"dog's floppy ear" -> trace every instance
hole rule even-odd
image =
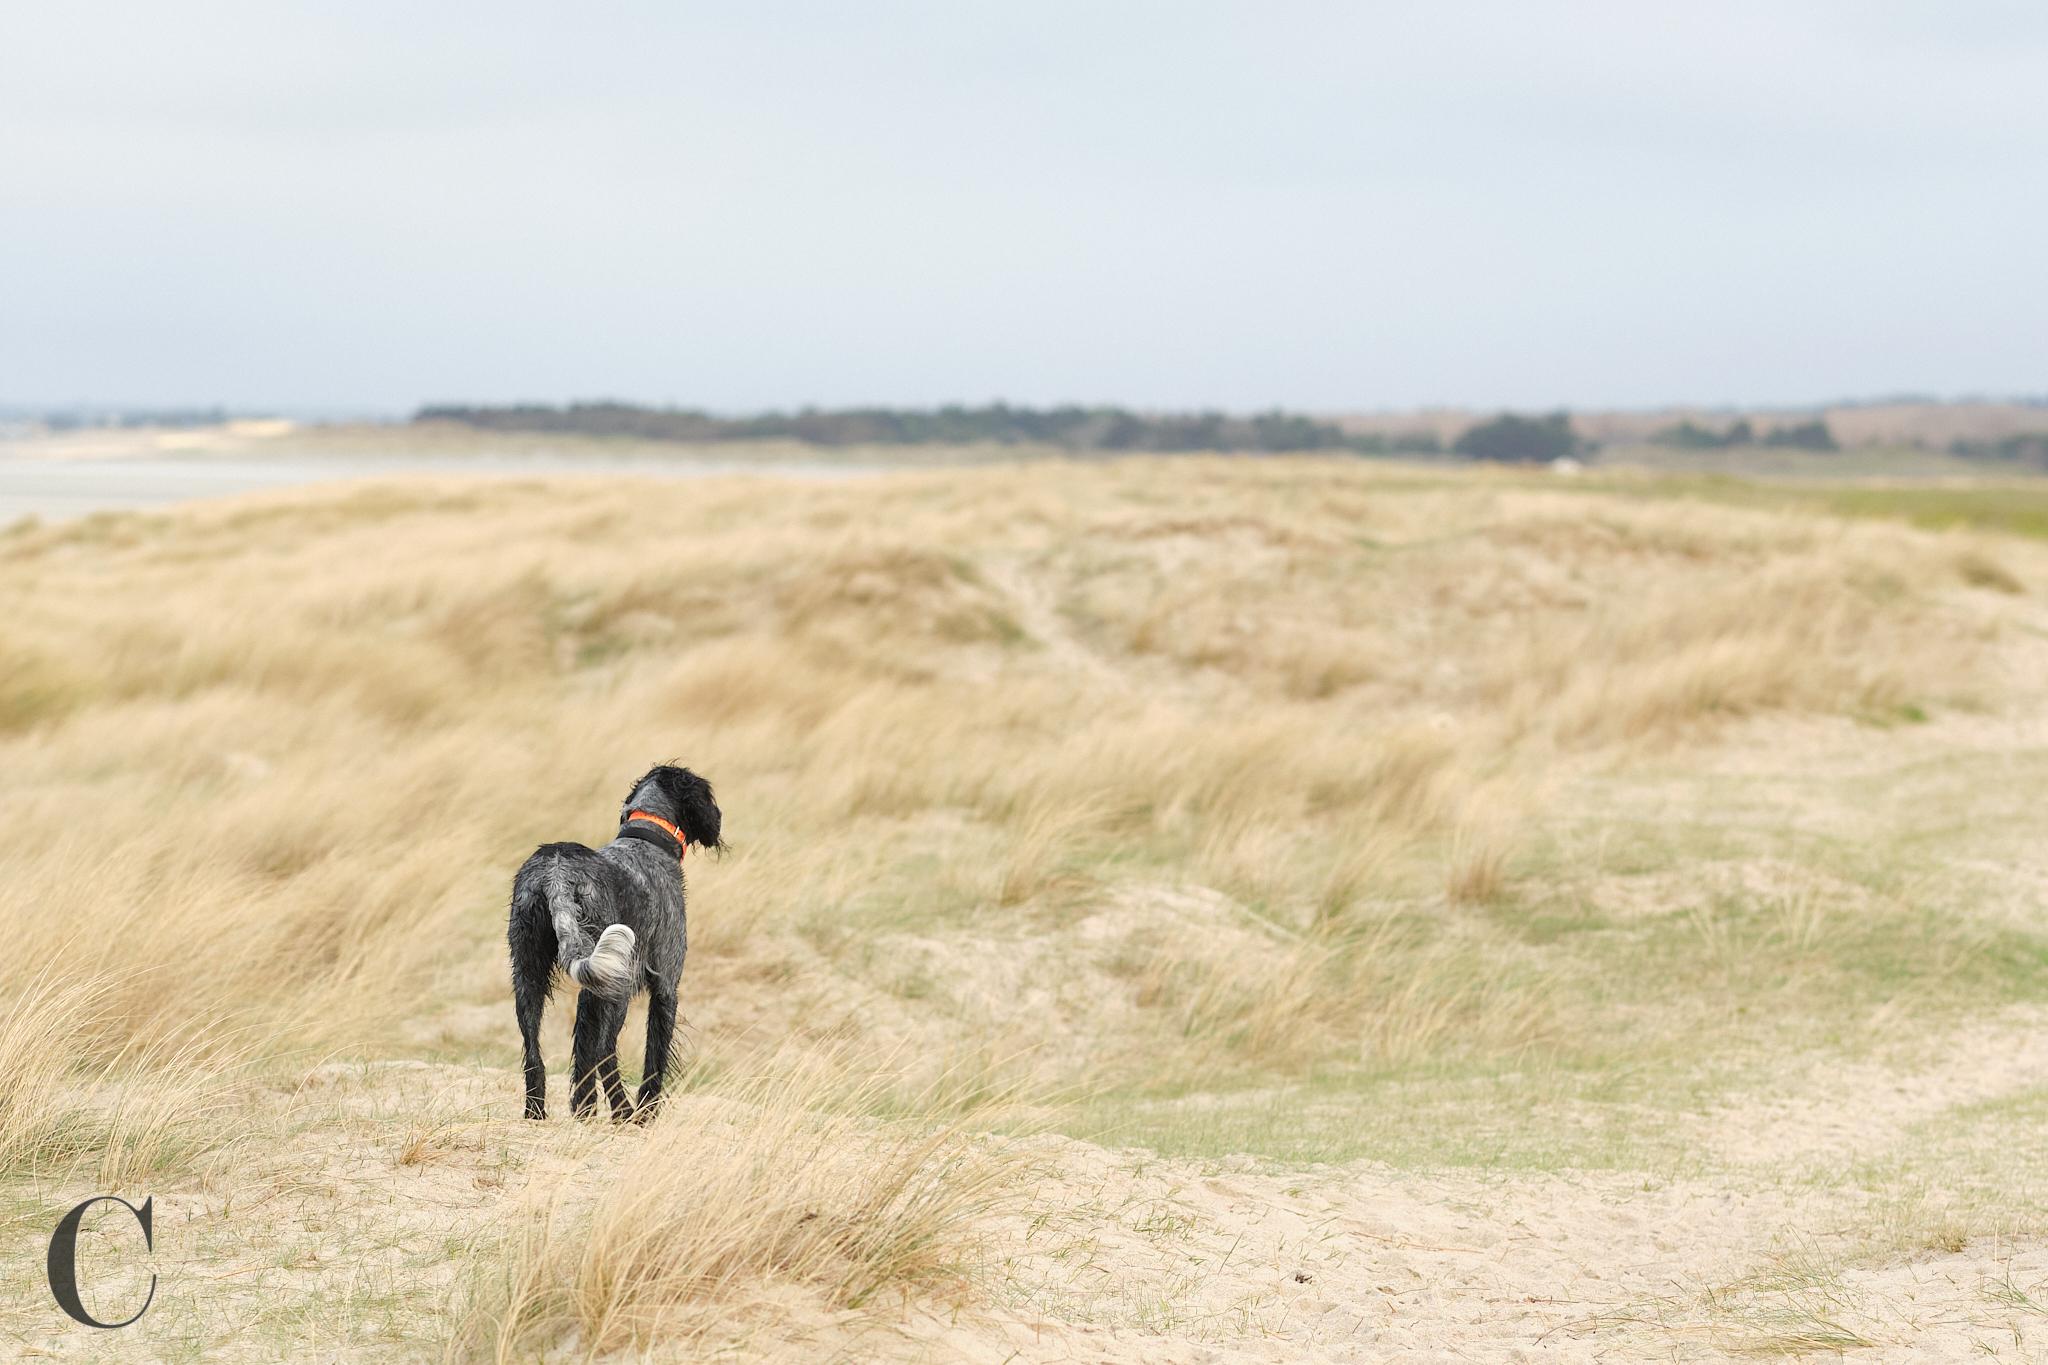
[[[689,842],[708,849],[722,849],[721,826],[721,813],[715,801],[710,783],[687,769],[670,769],[669,794],[679,814],[678,821]]]

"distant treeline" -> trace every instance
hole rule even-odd
[[[1327,420],[1277,410],[1251,415],[1218,413],[1156,414],[1102,406],[1021,407],[1000,403],[927,409],[871,407],[725,417],[694,409],[646,407],[609,401],[563,405],[433,405],[418,410],[414,421],[457,423],[488,431],[556,433],[695,443],[779,440],[829,447],[872,445],[1034,445],[1079,453],[1347,451],[1367,455],[1439,455],[1500,462],[1542,462],[1591,453],[1598,448],[1576,433],[1566,412],[1531,416],[1507,413],[1476,423],[1448,444],[1430,430],[1359,433]],[[1683,420],[1652,433],[1649,444],[1702,453],[1754,446],[1832,453],[1841,446],[1825,420],[1765,423],[1740,418],[1721,426]],[[1957,441],[1949,448],[1958,456],[2048,466],[2048,436],[2023,434],[1995,440]]]
[[[1815,420],[1756,431],[1748,419],[1740,419],[1719,431],[1688,420],[1661,429],[1650,438],[1653,444],[1686,450],[1707,451],[1743,446],[1777,447],[1829,452],[1841,448],[1824,420]],[[1992,439],[1958,438],[1947,445],[1949,453],[1968,459],[2012,463],[2048,469],[2048,432],[2023,432]],[[1932,448],[1922,441],[1899,442],[1923,449]]]
[[[1043,409],[996,404],[928,409],[863,408],[720,417],[699,410],[643,407],[609,401],[558,406],[528,405],[497,407],[438,405],[421,408],[414,420],[454,422],[492,431],[551,432],[702,443],[783,439],[823,446],[947,444],[1034,444],[1081,452],[1177,452],[1200,451],[1285,452],[1344,450],[1373,454],[1442,453],[1444,447],[1433,433],[1355,434],[1327,421],[1278,411],[1246,416],[1214,412],[1154,415],[1113,407],[1063,406]]]
[[[1653,435],[1652,443],[1680,449],[1695,450],[1721,449],[1742,446],[1763,446],[1833,452],[1840,448],[1825,421],[1818,420],[1769,428],[1759,435],[1745,417],[1718,431],[1701,426],[1689,420],[1664,428]]]
[[[40,425],[52,431],[61,431],[118,428],[197,428],[219,425],[228,421],[231,415],[226,408],[216,406],[205,408],[134,409],[73,409],[37,410],[27,414]]]

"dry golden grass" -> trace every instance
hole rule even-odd
[[[374,485],[9,531],[0,545],[0,913],[21,950],[0,961],[0,1167],[91,1172],[102,1184],[233,1178],[223,1098],[317,1074],[326,1057],[486,1056],[514,1105],[499,939],[509,871],[542,839],[604,837],[625,782],[651,761],[679,757],[717,782],[732,853],[691,866],[693,954],[684,991],[700,1079],[648,1135],[603,1135],[580,1175],[472,1114],[409,1117],[388,1164],[409,1178],[449,1178],[476,1150],[509,1153],[488,1188],[519,1199],[454,1317],[460,1349],[522,1359],[573,1333],[581,1348],[737,1341],[766,1321],[911,1296],[962,1304],[990,1291],[975,1238],[1015,1171],[969,1131],[991,1121],[973,1085],[940,1094],[962,1055],[996,1052],[1028,1083],[1080,1093],[1516,1057],[1589,1022],[1591,1005],[1561,1002],[1514,920],[1530,824],[1568,781],[1681,757],[1744,717],[1899,715],[1982,704],[1998,623],[1969,596],[2025,597],[2002,551],[1880,524],[1573,494],[1502,476],[1423,480],[1348,463],[1187,460],[921,473],[842,483],[464,482]],[[792,1048],[922,1098],[890,1106],[776,1058]],[[1782,932],[1814,953],[1821,931],[1794,907]]]
[[[562,1187],[511,1213],[500,1245],[479,1259],[483,1270],[451,1344],[456,1354],[524,1360],[571,1334],[593,1353],[660,1342],[689,1351],[723,1348],[791,1290],[816,1294],[826,1309],[858,1309],[884,1294],[940,1295],[964,1303],[974,1286],[980,1222],[1016,1202],[1025,1162],[971,1139],[954,1123],[868,1117],[888,1100],[879,1079],[847,1085],[841,1071],[801,1058],[751,1077],[692,1089],[692,1103],[672,1110],[574,1213],[564,1208]]]

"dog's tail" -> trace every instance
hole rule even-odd
[[[558,942],[558,962],[571,979],[584,988],[611,999],[624,999],[631,994],[636,964],[634,930],[623,924],[608,925],[593,944],[578,922],[577,903],[568,879],[558,867],[549,867],[542,883]]]

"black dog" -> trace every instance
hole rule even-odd
[[[507,927],[515,1008],[524,1046],[525,1116],[545,1118],[545,1073],[538,1032],[558,964],[581,989],[575,1017],[571,1107],[579,1117],[593,1113],[601,1083],[615,1120],[649,1118],[660,1099],[676,1017],[679,983],[687,947],[682,859],[687,845],[720,849],[720,812],[708,782],[686,769],[662,764],[638,779],[622,807],[619,835],[599,851],[574,843],[543,844],[524,864],[514,879]],[[650,993],[643,1075],[635,1106],[627,1100],[617,1064],[617,1042],[631,998],[643,984]]]

